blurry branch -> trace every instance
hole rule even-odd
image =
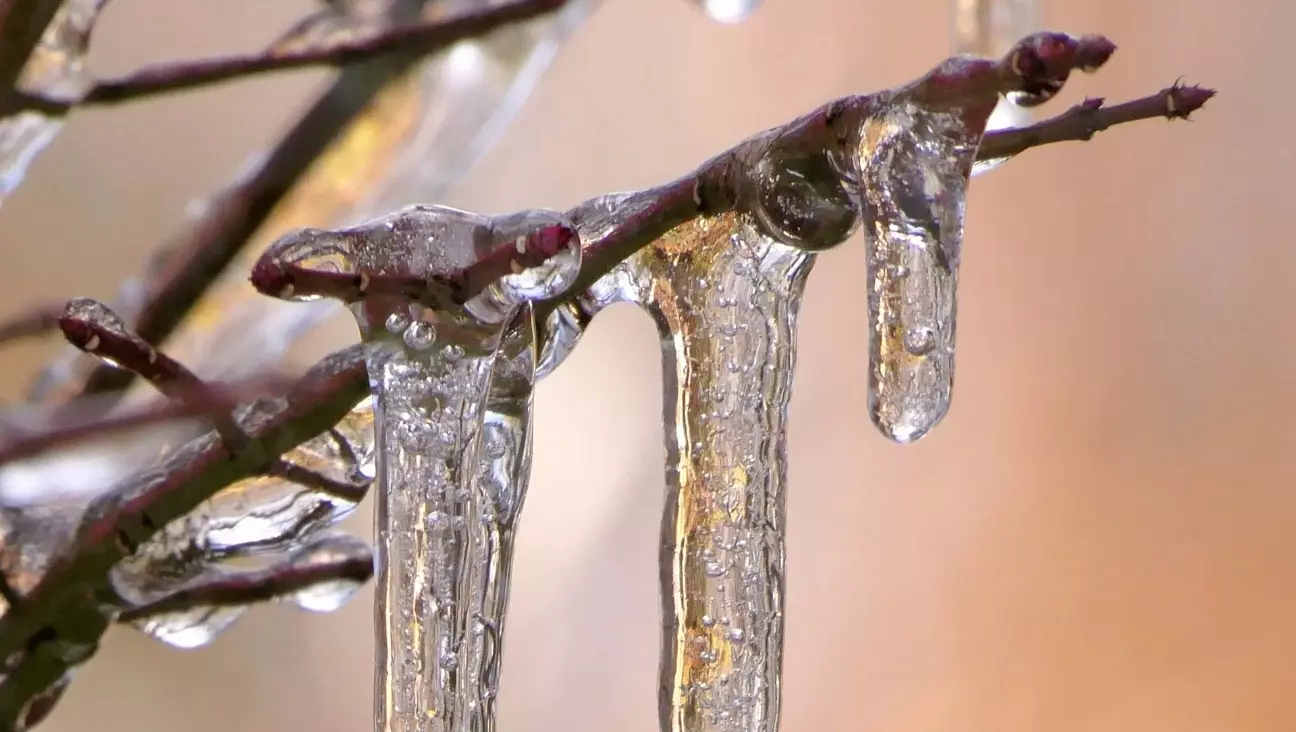
[[[121,77],[96,81],[80,98],[72,100],[48,99],[33,95],[22,95],[22,100],[28,108],[48,114],[62,114],[78,106],[118,104],[278,72],[309,67],[331,66],[338,67],[400,52],[425,56],[439,51],[460,40],[485,34],[505,25],[527,20],[561,9],[568,0],[519,0],[509,4],[468,11],[449,19],[427,21],[388,29],[366,37],[299,51],[282,52],[272,48],[258,54],[225,56],[201,60],[170,62],[149,66]]]
[[[563,7],[569,0],[524,0],[475,14],[463,21],[445,20],[440,23],[452,29],[436,34],[425,28],[425,44],[405,43],[371,59],[346,65],[329,89],[320,96],[267,155],[264,162],[241,182],[215,196],[188,230],[154,256],[138,312],[124,314],[140,337],[150,343],[161,343],[175,330],[210,286],[218,279],[273,210],[324,151],[364,111],[383,86],[409,72],[423,56],[457,41],[478,36],[522,18]],[[125,389],[133,378],[132,373],[101,366],[90,375],[81,391],[82,395]],[[411,7],[420,8],[426,0],[403,0],[406,15]]]
[[[56,330],[64,307],[62,302],[55,304],[34,307],[0,324],[0,345],[23,339],[46,334]]]
[[[29,57],[62,4],[62,0],[0,0],[0,96],[9,97],[14,94],[18,82]]]

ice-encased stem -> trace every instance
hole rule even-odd
[[[472,332],[469,338],[439,337],[424,351],[411,350],[396,336],[374,332],[367,340],[377,416],[379,484],[376,533],[378,543],[376,729],[382,732],[486,732],[494,729],[494,701],[498,686],[502,633],[514,534],[529,472],[530,393],[534,370],[532,319],[528,310],[508,327],[469,323],[460,329]]]
[[[747,214],[700,219],[675,230],[628,262],[645,278],[642,301],[656,318],[663,338],[667,463],[667,498],[660,545],[664,637],[659,694],[660,726],[663,732],[771,732],[778,728],[782,658],[787,407],[795,361],[795,322],[812,255],[766,238]]]
[[[951,0],[952,34],[952,51],[956,54],[968,54],[997,58],[1007,53],[1018,40],[1042,28],[1042,12],[1043,0]],[[1001,98],[990,118],[987,129],[994,130],[1031,125],[1033,115],[1029,109]],[[975,163],[973,170],[974,176],[992,170],[1008,158],[996,158]]]
[[[899,442],[910,442],[923,436],[945,416],[952,396],[955,356],[956,299],[965,205],[971,166],[983,132],[984,118],[979,125],[969,125],[954,111],[930,111],[911,101],[899,100],[880,109],[865,121],[855,159],[858,176],[857,194],[867,248],[868,300],[870,329],[869,406],[871,419],[885,435]]]

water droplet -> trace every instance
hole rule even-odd
[[[207,645],[231,625],[245,612],[247,607],[201,607],[181,612],[154,616],[134,624],[141,631],[173,647],[184,649],[190,649]]]
[[[436,331],[433,325],[425,321],[419,320],[413,322],[404,330],[403,339],[406,346],[414,350],[425,350],[431,347],[436,339]]]
[[[411,323],[411,319],[408,312],[403,310],[399,310],[390,314],[385,323],[387,331],[394,334],[402,334]]]
[[[323,582],[313,585],[294,594],[291,599],[299,607],[308,611],[325,613],[336,611],[348,602],[359,590],[363,586],[360,582],[345,580],[335,580]]]

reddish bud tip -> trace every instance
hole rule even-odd
[[[1117,49],[1116,44],[1101,35],[1091,34],[1080,37],[1076,53],[1076,67],[1087,73],[1095,71],[1107,62]]]
[[[73,346],[84,349],[96,334],[90,325],[81,319],[65,315],[59,319],[58,326],[67,341]]]
[[[545,260],[556,256],[570,247],[573,240],[577,240],[579,235],[573,228],[564,224],[554,224],[540,228],[529,236],[528,251]]]
[[[251,273],[250,280],[255,289],[262,294],[278,298],[286,298],[292,294],[292,279],[283,264],[273,258],[263,257],[254,266]]]

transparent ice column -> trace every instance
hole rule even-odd
[[[856,225],[856,210],[824,154],[787,155],[758,143],[742,149],[741,202],[736,212],[699,218],[670,231],[599,281],[582,301],[586,314],[611,301],[628,300],[642,305],[657,321],[663,349],[667,495],[660,545],[664,632],[659,687],[660,728],[665,732],[774,732],[779,720],[783,633],[787,409],[795,362],[795,325],[806,278],[816,251],[841,243]],[[582,239],[594,243],[624,220],[635,220],[645,201],[661,191],[603,197],[578,208]],[[570,314],[550,320],[550,331],[573,342],[582,318]],[[553,351],[557,360],[569,346]]]
[[[535,366],[535,330],[530,300],[557,295],[570,284],[579,268],[579,243],[573,238],[569,249],[537,268],[520,267],[462,307],[434,309],[397,297],[373,297],[352,306],[364,340],[375,403],[377,442],[377,729],[387,732],[484,732],[494,729],[494,701],[499,683],[502,635],[513,540],[530,468],[530,405]],[[337,232],[305,230],[275,244],[283,259],[312,269],[431,278],[456,271],[501,248],[522,247],[529,232],[560,225],[557,213],[541,211],[492,218],[441,207],[412,207],[371,223]]]
[[[878,107],[863,123],[851,161],[867,249],[867,292],[870,326],[869,405],[871,419],[885,435],[898,442],[910,442],[923,436],[946,415],[952,395],[955,359],[956,295],[967,189],[971,169],[984,128],[984,118],[968,123],[958,109],[929,108],[902,95]]]

